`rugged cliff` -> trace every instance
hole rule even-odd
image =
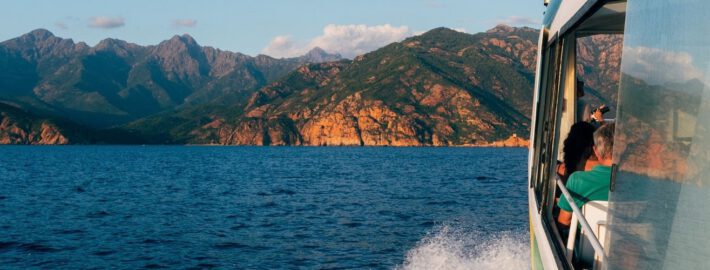
[[[75,136],[72,131],[70,136],[64,127],[56,122],[48,119],[43,119],[14,107],[0,103],[0,144],[57,144],[86,143],[87,141],[81,135]]]

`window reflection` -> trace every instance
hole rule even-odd
[[[710,61],[710,26],[706,23],[710,10],[710,1],[688,0],[664,0],[660,1],[628,1],[621,74],[614,161],[619,165],[615,192],[610,194],[609,233],[606,239],[610,261],[608,269],[698,269],[707,268],[710,251],[710,232],[705,229],[710,223],[710,211],[705,210],[704,203],[710,196],[710,105],[710,85],[707,74]]]
[[[661,85],[649,85],[643,80],[624,74],[622,79],[620,96],[623,106],[619,114],[620,119],[619,130],[617,137],[618,147],[615,152],[621,171],[630,172],[651,177],[660,180],[685,181],[689,172],[687,161],[697,119],[704,85],[695,79],[686,82]]]

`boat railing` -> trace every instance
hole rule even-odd
[[[601,261],[601,267],[594,267],[600,269],[605,269],[607,260],[607,256],[604,250],[602,245],[595,235],[595,234],[579,207],[575,203],[570,193],[562,181],[559,176],[555,175],[555,180],[557,185],[560,189],[573,211],[573,215],[578,221],[582,228],[585,233],[584,234],[591,244],[596,254],[600,257]],[[571,256],[573,249],[568,249],[568,256]],[[576,228],[570,228],[570,235],[574,229],[576,232]]]

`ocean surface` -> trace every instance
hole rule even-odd
[[[284,147],[101,146],[0,146],[0,269],[48,268],[53,269],[221,268],[228,269],[434,269],[529,269],[529,246],[526,183],[527,149],[488,148]]]

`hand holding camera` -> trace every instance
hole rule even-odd
[[[601,122],[605,119],[603,119],[603,114],[608,112],[611,110],[604,104],[601,105],[592,112],[592,119],[597,122]]]

